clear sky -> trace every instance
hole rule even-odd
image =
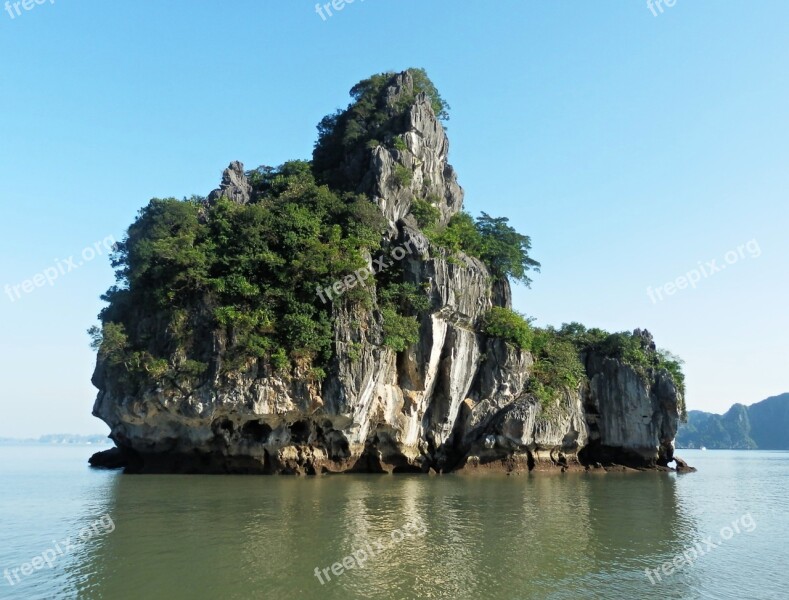
[[[686,359],[689,408],[722,412],[735,402],[749,403],[789,390],[787,221],[789,217],[789,3],[782,1],[679,0],[653,15],[645,2],[358,0],[323,20],[311,0],[121,2],[50,0],[0,12],[0,286],[17,285],[39,273],[59,273],[52,285],[0,296],[0,436],[31,436],[52,432],[99,433],[108,429],[90,415],[95,392],[90,382],[94,359],[86,333],[102,305],[98,297],[114,280],[107,258],[82,250],[113,235],[117,240],[149,198],[209,193],[230,160],[242,160],[247,168],[310,156],[320,117],[347,104],[350,86],[372,73],[424,66],[451,106],[451,160],[465,189],[467,210],[505,216],[533,239],[533,256],[544,264],[531,289],[516,289],[515,307],[545,325],[574,320],[613,330],[647,327],[659,343]],[[700,280],[693,288],[676,279],[694,270]]]

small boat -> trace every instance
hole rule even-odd
[[[702,446],[701,445],[700,450],[705,451],[708,449],[704,446]]]

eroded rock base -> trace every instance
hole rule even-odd
[[[585,449],[578,453],[566,452],[559,449],[526,449],[506,455],[492,451],[467,454],[447,467],[423,455],[410,458],[403,454],[383,453],[371,444],[364,448],[354,448],[352,454],[344,458],[331,458],[323,448],[305,445],[291,445],[274,450],[262,448],[255,455],[227,455],[202,452],[142,453],[127,449],[114,448],[97,453],[89,460],[94,468],[124,469],[127,474],[201,474],[312,475],[350,473],[396,474],[401,473],[456,473],[471,474],[496,473],[519,474],[531,473],[671,471],[686,473],[697,471],[683,460],[675,456],[676,468],[652,463],[633,452],[614,452],[612,448],[599,455]]]

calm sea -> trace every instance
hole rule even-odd
[[[39,599],[68,598],[105,599],[413,599],[649,599],[654,598],[789,599],[789,452],[684,451],[679,454],[700,470],[694,474],[581,474],[521,476],[337,476],[313,478],[234,476],[126,476],[87,468],[91,447],[4,446],[0,456],[0,598]]]

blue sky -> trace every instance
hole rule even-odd
[[[533,239],[533,256],[544,265],[530,290],[516,289],[514,306],[543,325],[575,320],[613,330],[648,327],[658,342],[686,359],[689,407],[723,412],[733,402],[749,403],[789,390],[787,342],[789,139],[788,2],[680,1],[655,17],[644,2],[453,2],[446,0],[358,0],[323,21],[310,0],[144,3],[55,0],[15,15],[0,11],[0,202],[0,286],[18,284],[49,268],[84,263],[18,299],[0,294],[0,411],[0,436],[31,436],[49,432],[102,433],[107,427],[89,415],[96,390],[89,384],[94,360],[85,332],[102,306],[99,296],[114,280],[106,255],[83,261],[82,250],[112,235],[118,239],[149,198],[205,194],[217,186],[223,167],[236,158],[249,167],[309,157],[320,117],[347,103],[350,86],[372,73],[424,66],[451,106],[451,160],[466,191],[466,209],[505,216]],[[714,260],[727,267],[654,303],[646,293]]]

